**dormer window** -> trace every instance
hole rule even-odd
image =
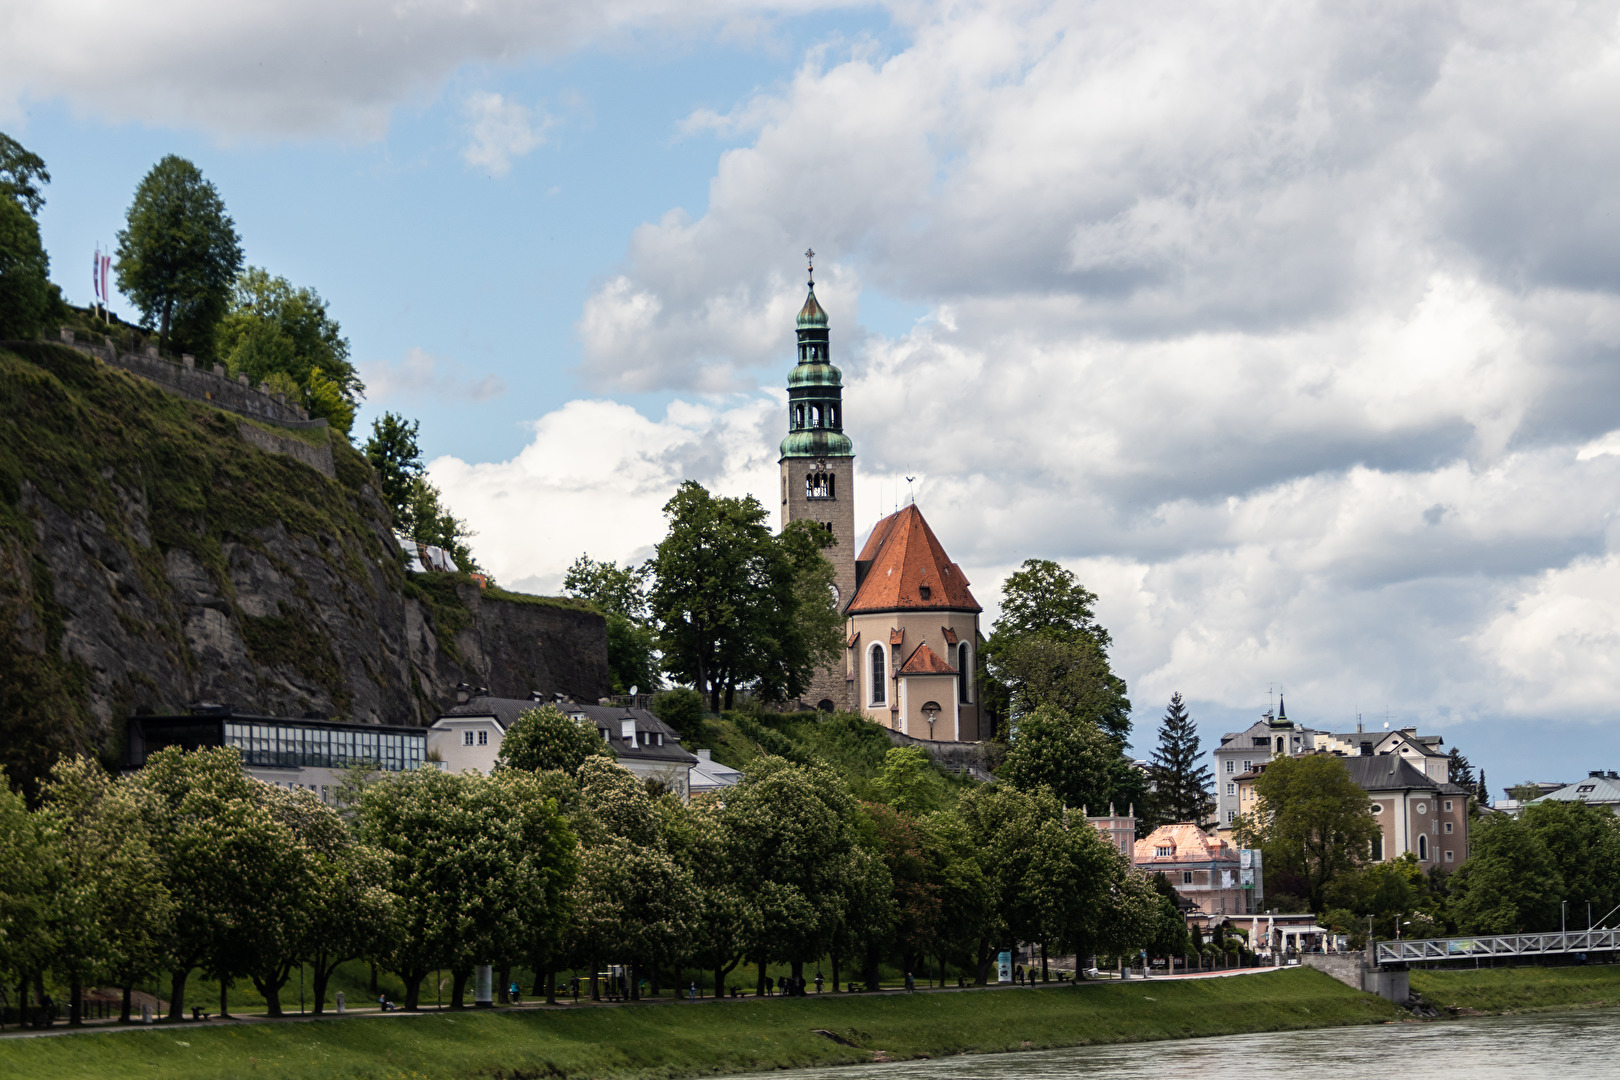
[[[931,597],[931,589],[929,585],[924,584],[919,586],[919,596],[921,600],[929,600]]]
[[[1173,856],[1173,846],[1156,846],[1154,850],[1155,856],[1161,858]]]

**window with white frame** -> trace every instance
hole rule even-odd
[[[1231,760],[1227,760],[1225,763],[1225,769],[1226,773],[1231,774],[1234,772],[1234,767],[1235,763]]]
[[[1453,800],[1444,800],[1444,810],[1447,812],[1451,812],[1453,809]]]
[[[1449,834],[1453,832],[1453,822],[1446,822],[1443,829],[1444,833]]]
[[[1187,870],[1183,872],[1182,878],[1183,884],[1193,884],[1193,871]]]
[[[1251,771],[1252,767],[1252,760],[1243,760],[1243,771],[1247,772]]]
[[[885,658],[882,644],[874,644],[870,651],[870,671],[871,683],[870,702],[874,705],[880,705],[886,703]]]
[[[488,744],[488,731],[479,731],[477,735],[477,741],[478,745],[483,746]]]
[[[1233,809],[1226,812],[1226,821],[1229,823],[1234,821],[1236,813]]]
[[[463,746],[470,746],[474,745],[474,733],[469,730],[463,732]]]
[[[1172,847],[1168,846],[1156,846],[1154,850],[1155,857],[1168,857],[1172,855],[1173,851]]]
[[[1419,861],[1428,861],[1429,857],[1427,834],[1418,834],[1418,855]]]
[[[1226,793],[1229,797],[1236,793],[1236,786],[1234,782],[1228,782],[1226,786]]]
[[[1451,849],[1444,852],[1444,862],[1454,862],[1454,853]]]

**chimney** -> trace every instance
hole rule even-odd
[[[546,700],[546,696],[540,690],[531,689],[529,696],[529,700],[537,702]]]
[[[635,718],[627,716],[621,719],[621,730],[622,738],[628,743],[634,744],[636,735]]]
[[[709,749],[699,749],[694,752],[700,761],[708,762],[712,761],[712,751]]]
[[[470,693],[470,688],[466,682],[456,684],[455,690],[457,705],[466,704],[469,699]]]

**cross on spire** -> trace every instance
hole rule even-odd
[[[816,254],[812,248],[807,248],[805,255],[808,264],[807,269],[807,273],[809,276],[809,285],[813,286],[813,260]]]

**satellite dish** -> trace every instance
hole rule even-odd
[[[638,693],[638,687],[633,685],[629,690],[629,694],[633,699]]]

